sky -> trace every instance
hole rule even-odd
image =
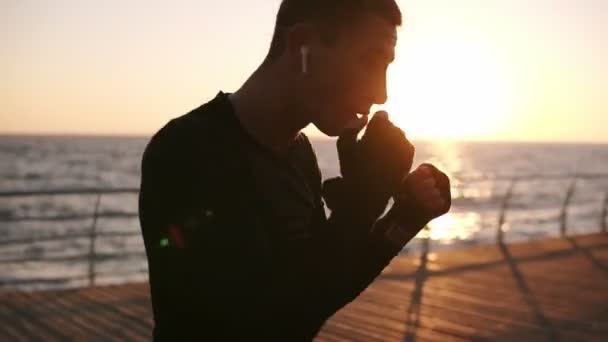
[[[261,62],[268,49],[280,0],[187,1],[123,0],[0,0],[0,133],[150,135],[170,119],[183,114],[214,97],[219,90],[235,91]],[[608,0],[400,0],[405,24],[400,28],[395,62],[389,69],[388,81],[389,101],[381,107],[413,138],[437,140],[448,139],[508,141],[592,142],[608,143],[608,33]],[[306,128],[310,134],[321,134],[312,128]]]

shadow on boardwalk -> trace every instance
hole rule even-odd
[[[430,253],[428,240],[423,241],[421,256],[399,256],[375,282],[360,297],[329,320],[317,337],[318,341],[332,340],[439,341],[465,340],[482,341],[600,341],[608,335],[608,234],[593,235],[520,244],[477,247],[467,250]],[[0,336],[9,340],[150,340],[153,322],[147,283],[137,283],[117,286],[102,286],[69,290],[32,292],[18,291],[0,291]]]

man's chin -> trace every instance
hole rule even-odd
[[[348,123],[348,122],[344,123],[337,123],[333,125],[322,126],[320,125],[315,125],[322,133],[329,137],[336,137],[340,136],[346,127]]]
[[[343,119],[345,120],[340,120],[340,122],[334,122],[330,124],[326,124],[318,123],[313,122],[313,125],[320,131],[324,134],[330,137],[337,137],[341,134],[344,129],[350,122],[359,116],[355,115],[354,116]]]

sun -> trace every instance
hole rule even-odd
[[[482,46],[454,41],[431,40],[428,44],[398,50],[399,56],[389,70],[388,79],[388,102],[380,107],[390,112],[391,119],[407,133],[408,137],[434,139],[490,139],[500,130],[512,107],[512,82],[506,66]]]

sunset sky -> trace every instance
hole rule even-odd
[[[86,0],[0,0],[0,133],[105,134],[149,135],[171,118],[181,115],[212,98],[219,90],[235,91],[259,64],[267,52],[280,0],[187,1],[119,0],[94,1]],[[608,142],[608,0],[400,0],[405,25],[400,29],[396,60],[389,70],[389,102],[383,106],[410,137],[429,139]]]

